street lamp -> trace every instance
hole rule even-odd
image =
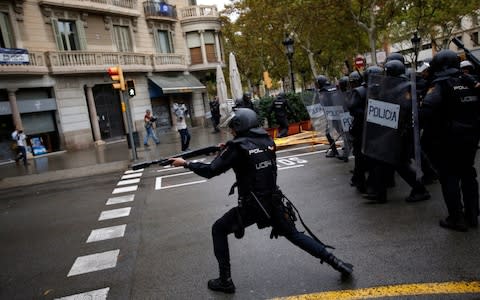
[[[418,32],[414,32],[412,37],[411,40],[413,47],[415,56],[414,67],[415,68],[416,68],[418,60],[418,55],[421,39],[422,38],[418,37]]]
[[[287,34],[285,39],[282,43],[285,47],[285,52],[288,59],[291,81],[291,87],[294,93],[295,93],[295,86],[293,70],[293,65],[292,61],[294,52],[294,41],[291,36]]]

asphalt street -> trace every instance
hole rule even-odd
[[[342,282],[340,274],[282,238],[270,240],[270,229],[258,230],[255,225],[247,229],[244,238],[240,240],[230,237],[232,276],[238,291],[233,295],[223,295],[206,289],[206,281],[219,275],[211,241],[211,224],[237,203],[235,195],[227,196],[234,177],[232,172],[207,180],[184,169],[154,166],[135,172],[118,173],[6,190],[0,197],[0,260],[3,271],[0,277],[0,299],[51,299],[98,292],[98,299],[216,299],[266,299],[316,293],[408,284],[480,281],[479,229],[463,233],[448,231],[438,226],[438,221],[446,212],[438,184],[428,186],[433,199],[418,203],[405,203],[404,198],[409,194],[409,187],[398,177],[386,204],[370,205],[348,184],[353,163],[325,157],[325,153],[314,147],[300,147],[296,150],[283,150],[278,153],[279,185],[300,211],[303,219],[322,241],[335,247],[334,255],[355,265],[354,277]],[[450,294],[415,296],[415,299],[480,299],[480,294]],[[124,233],[89,242],[94,231],[103,228],[110,228],[110,236],[119,227],[124,229]],[[410,299],[416,294],[413,290],[411,295],[399,299]],[[213,157],[200,157],[208,162]]]

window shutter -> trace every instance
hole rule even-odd
[[[63,46],[62,39],[58,26],[58,20],[56,19],[51,19],[51,22],[54,35],[55,41],[57,45],[58,50],[65,50]]]
[[[7,14],[3,13],[0,12],[0,30],[3,37],[3,43],[5,44],[5,48],[14,48],[13,38],[9,21],[8,16]]]
[[[83,21],[79,20],[76,20],[75,23],[76,28],[78,36],[80,50],[87,50],[87,42],[84,27]]]

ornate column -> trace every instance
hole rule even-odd
[[[92,127],[94,138],[95,143],[98,144],[102,144],[104,143],[101,138],[101,136],[98,119],[95,103],[93,93],[93,89],[92,91],[93,86],[89,85],[86,86],[87,95],[87,99],[89,112],[90,122]]]
[[[18,107],[17,105],[16,92],[19,89],[7,89],[8,97],[10,105],[13,121],[15,129],[16,128],[22,128],[23,130],[23,126]]]
[[[200,30],[199,33],[200,34],[201,50],[203,64],[207,64],[208,63],[207,58],[205,45],[204,38],[204,34],[203,36],[204,30]]]
[[[222,58],[220,45],[219,36],[219,31],[217,30],[215,30],[214,39],[215,37],[215,46],[217,58],[217,62],[221,63],[222,62]]]

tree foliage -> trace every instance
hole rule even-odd
[[[245,81],[252,85],[260,83],[263,71],[269,71],[271,77],[277,80],[288,77],[288,62],[282,42],[288,34],[295,40],[294,69],[297,74],[304,73],[309,80],[320,74],[338,78],[348,72],[343,66],[346,59],[351,65],[356,54],[370,52],[374,60],[376,50],[382,48],[384,44],[410,40],[413,32],[418,31],[420,37],[425,41],[432,39],[437,48],[446,48],[442,43],[449,38],[453,29],[458,27],[459,21],[463,16],[474,13],[480,9],[480,5],[477,1],[446,0],[265,0],[233,0],[222,13],[224,43],[226,54],[233,52],[236,56],[239,69]],[[234,21],[229,19],[230,14],[238,16]]]

